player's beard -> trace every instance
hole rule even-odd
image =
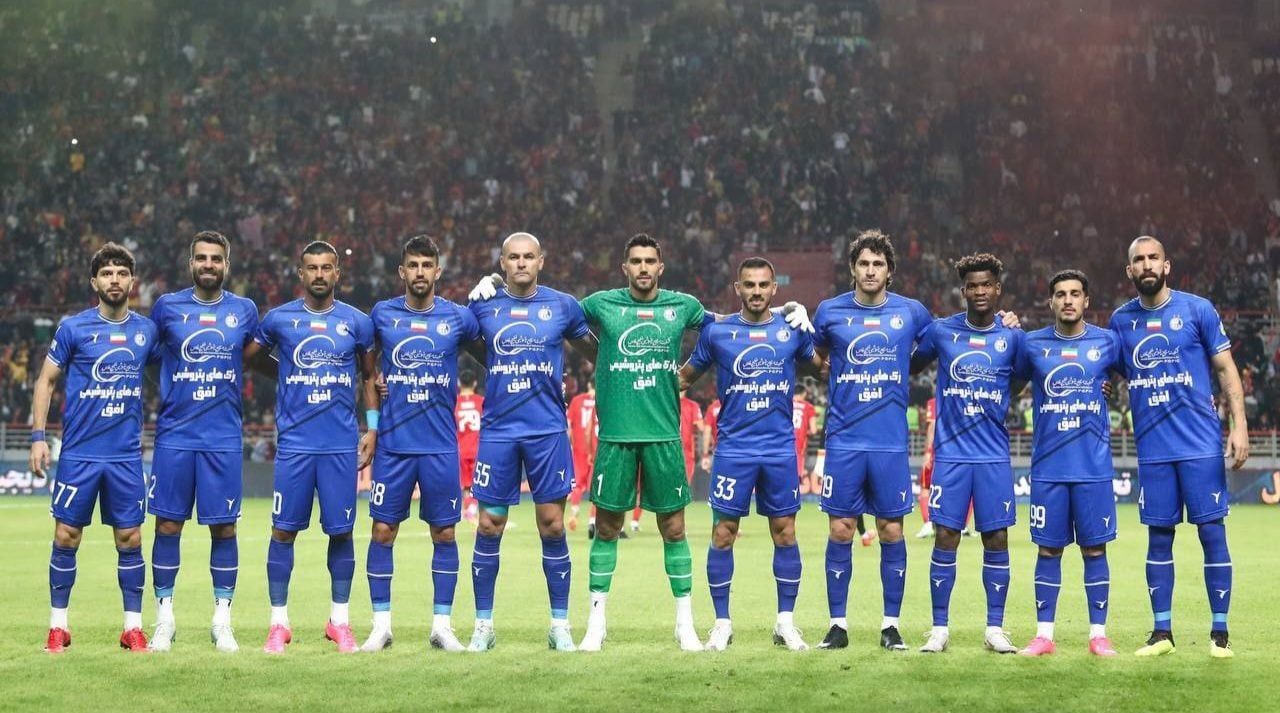
[[[1166,282],[1165,274],[1143,274],[1131,279],[1139,293],[1144,296],[1150,297],[1159,294],[1165,286]],[[1143,280],[1147,277],[1156,277],[1154,282],[1144,284]]]
[[[225,272],[219,271],[207,272],[203,272],[194,268],[191,273],[193,284],[202,290],[213,291],[221,289],[225,280]]]
[[[95,290],[101,303],[113,309],[117,309],[125,305],[128,300],[128,291],[122,290],[120,298],[116,299],[112,299],[108,292],[104,290]]]
[[[307,290],[312,297],[318,300],[323,300],[327,299],[333,294],[336,283],[316,283],[308,283]]]
[[[416,299],[424,299],[432,294],[434,285],[430,282],[420,283],[409,282],[408,285],[408,291],[410,295]]]

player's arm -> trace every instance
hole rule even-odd
[[[932,446],[934,441],[935,434],[936,418],[928,418],[923,442],[924,447],[922,467],[926,469],[930,468],[933,464],[934,455]]]
[[[62,374],[62,369],[51,360],[46,359],[35,384],[32,407],[32,441],[30,451],[29,464],[31,471],[37,475],[44,476],[50,463],[50,451],[44,436],[51,399],[53,391]]]
[[[678,372],[679,380],[679,389],[682,391],[687,389],[701,377],[705,372],[694,367],[691,362],[687,362]]]
[[[361,385],[362,397],[365,409],[367,431],[360,437],[358,453],[358,469],[362,470],[372,461],[376,446],[380,404],[378,389],[377,358],[375,350],[369,350],[358,354],[357,365],[362,381]]]
[[[274,380],[278,378],[278,371],[276,361],[262,343],[252,340],[243,350],[243,362],[245,369],[251,370],[267,378]]]
[[[474,359],[478,364],[482,366],[486,364],[486,358],[485,345],[483,339],[474,339],[463,344],[464,351]]]
[[[1246,415],[1241,378],[1229,349],[1224,349],[1213,356],[1212,361],[1222,393],[1226,398],[1231,415],[1231,421],[1227,445],[1226,455],[1232,459],[1232,469],[1237,470],[1243,467],[1249,454],[1249,445]]]
[[[569,338],[567,341],[575,351],[594,364],[597,360],[599,344],[598,339],[592,331],[589,330],[584,336],[576,338]]]

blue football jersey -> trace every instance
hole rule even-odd
[[[1114,332],[1087,324],[1085,332],[1075,337],[1062,337],[1051,327],[1029,332],[1016,357],[1015,376],[1030,381],[1033,387],[1033,446],[1031,472],[1033,480],[1043,482],[1071,482],[1110,481],[1114,476],[1110,446],[1110,428],[1107,404],[1101,389],[1111,371],[1120,373],[1123,368],[1122,346]]]
[[[1209,301],[1184,292],[1172,291],[1168,300],[1157,308],[1147,309],[1136,297],[1116,310],[1109,327],[1118,334],[1124,346],[1126,371],[1139,463],[1169,462],[1223,456],[1222,426],[1213,404],[1211,357],[1231,347],[1218,314]]]
[[[999,321],[983,330],[968,323],[965,312],[933,322],[926,330],[916,350],[921,359],[938,359],[936,393],[937,415],[935,435],[935,461],[943,462],[980,463],[1009,462],[1008,433],[1004,424],[1010,401],[1010,382],[1015,358],[1026,335],[1020,330],[1003,327]]]
[[[919,301],[890,292],[882,305],[870,307],[859,304],[850,292],[821,302],[814,316],[814,345],[829,350],[830,369],[829,386],[829,405],[826,421],[826,447],[864,451],[907,452],[909,443],[906,415],[911,357],[914,345],[934,319]]]
[[[174,449],[237,452],[242,449],[243,348],[251,341],[258,328],[258,310],[252,301],[224,291],[214,302],[201,302],[189,288],[161,296],[154,305],[151,318],[156,323],[161,364],[160,385],[161,402],[156,433],[156,445]]]
[[[156,358],[157,330],[152,320],[132,312],[119,322],[109,321],[94,307],[67,318],[57,328],[47,358],[66,374],[61,458],[85,461],[116,462],[135,460],[141,457],[141,432],[144,419],[142,390],[145,366]]]
[[[404,295],[376,304],[370,315],[380,349],[380,367],[389,392],[381,407],[378,434],[378,447],[397,454],[429,454],[457,451],[457,437],[454,409],[457,398],[458,351],[465,344],[479,338],[479,325],[470,310],[437,296],[428,309],[419,312],[408,307]]]
[[[739,313],[703,327],[689,362],[696,370],[705,371],[716,366],[716,385],[721,407],[717,420],[716,455],[744,457],[759,456],[765,447],[785,453],[794,451],[795,435],[792,417],[796,359],[811,359],[815,351],[812,340],[807,333],[791,329],[781,318],[774,316],[762,323],[746,322]]]
[[[295,453],[335,453],[357,451],[358,431],[355,413],[359,357],[373,347],[373,326],[367,315],[339,300],[325,313],[308,310],[302,298],[270,310],[264,317],[254,339],[266,348],[275,350],[279,365],[275,416],[279,451]]]
[[[477,319],[486,348],[487,381],[481,430],[482,438],[508,441],[566,431],[567,425],[562,390],[564,340],[586,337],[589,330],[583,310],[572,296],[540,285],[532,296],[521,298],[512,296],[505,289],[492,299],[470,303],[469,308]]]

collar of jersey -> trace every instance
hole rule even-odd
[[[877,309],[886,306],[889,299],[888,291],[886,291],[885,296],[881,303],[874,305],[870,305],[862,303],[856,298],[856,290],[851,293],[851,300],[854,304],[857,307],[865,309]]]
[[[416,314],[427,314],[433,311],[436,306],[436,300],[433,298],[431,305],[423,310],[418,310],[409,306],[406,299],[403,305],[406,310]]]
[[[304,311],[310,314],[321,315],[327,315],[334,311],[336,307],[337,301],[336,301],[327,309],[323,311],[316,311],[309,308],[303,300],[302,304]]]
[[[746,320],[740,312],[739,312],[734,315],[740,323],[746,326],[764,326],[773,323],[775,319],[775,315],[770,310],[768,319],[762,322],[753,322]]]
[[[529,295],[524,297],[512,295],[507,288],[503,286],[502,290],[504,294],[512,299],[523,301],[527,301],[531,300],[537,296],[540,289],[540,285],[536,285],[534,291]]]
[[[1137,298],[1138,305],[1143,309],[1147,311],[1157,311],[1167,306],[1171,301],[1174,295],[1175,290],[1170,290],[1170,294],[1166,300],[1160,304],[1153,307],[1148,307],[1142,303],[1141,298]]]
[[[211,301],[205,301],[198,298],[193,289],[191,295],[192,300],[196,303],[202,305],[213,305],[220,304],[223,300],[225,296],[225,290],[220,290],[218,298]]]
[[[993,322],[993,324],[984,328],[972,325],[968,320],[966,315],[964,322],[965,327],[971,330],[982,332],[992,331],[996,329],[998,322]]]
[[[1085,330],[1078,335],[1072,336],[1063,335],[1056,330],[1056,326],[1052,331],[1054,337],[1060,340],[1066,340],[1068,341],[1081,339],[1087,335],[1088,331],[1088,327],[1086,326]]]
[[[98,319],[109,324],[116,325],[122,325],[127,323],[131,315],[130,312],[126,312],[125,316],[122,320],[114,321],[107,318],[99,311],[95,309],[94,311]]]

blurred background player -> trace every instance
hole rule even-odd
[[[211,230],[195,234],[188,257],[193,287],[160,296],[150,314],[158,329],[158,350],[161,356],[160,403],[147,508],[155,518],[152,563],[157,612],[150,648],[156,651],[169,651],[176,633],[173,594],[180,562],[181,534],[195,507],[198,524],[209,526],[211,541],[209,565],[215,601],[210,635],[218,651],[231,652],[239,650],[230,624],[232,599],[239,571],[235,521],[240,517],[243,487],[242,391],[244,386],[243,352],[258,328],[258,307],[251,301],[222,289],[230,263],[228,238]]]
[[[598,427],[596,416],[596,396],[594,376],[590,376],[586,384],[586,391],[575,395],[570,401],[567,408],[567,416],[574,467],[575,479],[574,487],[570,497],[570,516],[568,522],[569,529],[574,532],[577,528],[582,495],[589,490],[593,465]],[[595,533],[595,507],[592,503],[588,524],[588,539],[593,538]]]
[[[349,621],[349,599],[355,564],[352,534],[356,512],[357,473],[370,462],[372,435],[360,436],[355,416],[358,381],[374,379],[373,325],[365,313],[333,297],[341,275],[337,250],[325,241],[312,241],[301,252],[297,272],[305,291],[304,296],[269,311],[263,318],[253,343],[244,349],[246,364],[272,351],[277,359],[276,420],[279,444],[274,467],[272,528],[267,557],[267,578],[271,608],[269,632],[263,651],[281,655],[292,639],[287,603],[294,562],[294,544],[299,532],[310,527],[313,504],[319,498],[321,530],[328,536],[327,562],[331,587],[331,607],[324,634],[344,654],[358,650]]]
[[[1017,520],[1005,416],[1009,409],[1013,360],[1022,347],[1024,332],[1001,324],[998,313],[1003,263],[990,254],[981,253],[960,258],[955,265],[967,311],[934,322],[923,334],[912,361],[912,367],[938,359],[936,392],[937,408],[936,462],[929,503],[936,534],[930,570],[934,625],[921,652],[940,653],[949,647],[949,604],[956,577],[956,555],[968,510],[973,505],[975,527],[981,534],[984,548],[982,578],[987,601],[987,624],[983,643],[988,650],[1004,654],[1018,651],[1002,628],[1010,578],[1007,531]]]
[[[733,547],[739,519],[749,513],[753,493],[758,513],[767,517],[774,545],[773,570],[777,593],[777,617],[773,630],[774,643],[799,652],[809,649],[792,618],[803,568],[795,533],[795,514],[800,510],[799,477],[794,440],[792,388],[796,382],[796,364],[807,364],[816,372],[822,365],[808,332],[793,329],[769,310],[776,288],[773,264],[761,257],[742,260],[734,286],[743,306],[740,312],[704,327],[690,359],[680,370],[681,388],[686,388],[706,371],[715,366],[717,391],[723,406],[717,423],[720,430],[713,464],[710,500],[714,519],[712,541],[708,549],[707,578],[717,618],[705,644],[708,651],[725,651],[733,637],[729,603],[734,567]],[[784,451],[768,450],[779,445]]]
[[[920,539],[930,538],[935,535],[932,523],[929,518],[928,502],[934,464],[934,444],[936,417],[936,398],[930,398],[927,402],[925,413],[925,427],[923,441],[923,453],[919,484],[918,503],[923,524],[915,536]]]
[[[1017,377],[1029,380],[1033,390],[1033,430],[1029,519],[1032,541],[1039,547],[1034,580],[1037,620],[1037,634],[1020,653],[1031,657],[1055,653],[1054,628],[1057,603],[1062,584],[1061,559],[1065,547],[1076,541],[1083,557],[1084,583],[1090,626],[1088,651],[1099,656],[1114,656],[1116,651],[1104,632],[1110,596],[1110,575],[1105,546],[1117,536],[1116,501],[1112,486],[1113,469],[1107,404],[1103,389],[1110,375],[1123,369],[1123,349],[1115,332],[1086,323],[1084,316],[1089,304],[1089,279],[1078,270],[1063,270],[1049,279],[1050,307],[1055,317],[1054,325],[1028,333],[1015,365]]]
[[[460,466],[459,474],[463,497],[463,517],[472,524],[478,524],[478,509],[476,500],[472,495],[473,477],[479,442],[479,436],[484,407],[484,396],[476,392],[477,376],[473,369],[465,368],[460,370],[458,376],[459,390],[454,411]]]
[[[375,448],[368,512],[373,520],[366,567],[373,614],[373,627],[361,650],[368,652],[379,651],[392,645],[391,599],[394,568],[393,548],[402,522],[408,519],[415,489],[420,493],[418,517],[428,524],[433,550],[429,568],[433,585],[433,612],[429,643],[432,647],[453,652],[465,650],[454,634],[451,617],[459,565],[455,526],[462,516],[462,492],[456,469],[460,461],[455,407],[459,400],[458,358],[460,350],[479,340],[479,326],[471,311],[435,294],[441,272],[439,247],[430,237],[420,234],[404,243],[398,273],[405,286],[405,294],[376,304],[371,315],[379,357],[379,370],[388,390],[379,410],[371,408],[378,403],[377,387],[371,379],[365,383],[366,417],[370,442]]]
[[[1210,655],[1219,658],[1232,657],[1227,624],[1233,575],[1224,522],[1229,512],[1221,423],[1214,408],[1210,371],[1215,375],[1231,416],[1226,454],[1235,470],[1243,466],[1250,451],[1242,384],[1231,353],[1231,344],[1214,306],[1202,297],[1171,289],[1166,282],[1171,266],[1161,242],[1146,235],[1130,243],[1126,272],[1140,294],[1115,311],[1109,327],[1121,337],[1126,353],[1126,368],[1139,467],[1139,503],[1141,523],[1148,526],[1147,582],[1154,619],[1153,632],[1137,656],[1156,656],[1175,652],[1172,633],[1173,543],[1177,525],[1185,519],[1196,526],[1204,555],[1204,579],[1211,611]]]
[[[112,527],[118,563],[117,575],[123,601],[124,623],[119,646],[132,652],[147,651],[147,639],[142,630],[141,607],[145,578],[140,529],[147,489],[142,470],[143,370],[156,355],[157,333],[154,322],[128,310],[128,297],[134,281],[135,259],[127,249],[110,241],[93,255],[90,265],[90,286],[98,298],[98,305],[61,321],[34,387],[29,467],[38,475],[47,475],[51,456],[44,432],[54,387],[65,371],[67,378],[62,444],[57,471],[51,482],[51,515],[56,522],[48,572],[51,604],[50,626],[45,651],[59,654],[72,644],[68,621],[68,605],[77,570],[77,553],[84,527],[91,523],[95,505],[101,502],[101,522]]]
[[[537,237],[520,231],[507,237],[500,248],[506,287],[486,299],[475,299],[468,305],[479,322],[486,349],[487,393],[472,491],[479,504],[479,518],[472,564],[476,619],[468,650],[485,651],[494,647],[493,607],[501,540],[508,522],[509,507],[520,503],[522,477],[527,478],[535,507],[551,613],[548,647],[558,651],[574,651],[568,618],[571,564],[564,528],[565,500],[572,490],[574,479],[563,394],[564,345],[566,341],[590,359],[595,357],[596,344],[580,305],[572,296],[537,283],[545,255]],[[486,277],[482,281],[493,292],[493,281]]]

